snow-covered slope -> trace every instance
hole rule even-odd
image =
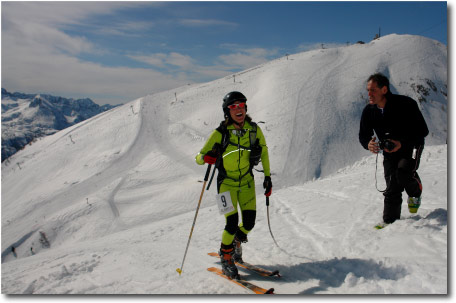
[[[230,77],[199,85],[188,86],[138,99],[40,140],[12,157],[8,165],[2,164],[2,293],[246,293],[241,289],[215,277],[204,269],[218,261],[205,253],[218,249],[224,221],[214,206],[215,186],[205,193],[182,276],[174,271],[181,263],[199,196],[206,167],[195,165],[194,157],[222,118],[221,100],[228,91],[240,90],[248,97],[248,112],[264,131],[269,147],[274,185],[270,211],[272,228],[281,248],[275,247],[268,230],[261,184],[263,175],[256,173],[258,214],[256,226],[245,246],[245,259],[270,268],[277,267],[283,274],[281,281],[270,281],[250,275],[251,279],[264,286],[275,287],[278,293],[447,293],[447,149],[445,143],[447,137],[446,62],[446,46],[422,37],[391,35],[367,44],[306,52],[275,60]],[[360,113],[366,103],[365,80],[377,70],[390,76],[393,91],[416,98],[426,98],[420,104],[432,134],[428,137],[420,171],[424,185],[423,204],[418,214],[411,216],[403,205],[403,219],[379,232],[371,227],[381,219],[382,195],[374,189],[375,157],[362,149],[357,140]],[[377,172],[380,187],[384,186],[382,169]],[[51,247],[43,245],[43,232]]]
[[[99,106],[90,99],[70,99],[43,94],[35,94],[11,93],[2,87],[2,161],[8,158],[26,145],[43,136],[49,135],[115,107],[110,105]]]

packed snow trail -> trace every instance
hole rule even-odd
[[[283,252],[275,246],[268,232],[264,203],[259,203],[257,224],[244,247],[244,260],[265,268],[281,270],[282,278],[278,281],[268,281],[253,274],[248,278],[266,288],[274,287],[279,294],[370,293],[445,293],[447,270],[447,216],[445,195],[439,193],[446,188],[446,146],[426,147],[421,170],[423,183],[431,185],[423,196],[423,204],[417,215],[411,215],[404,204],[402,219],[383,230],[374,230],[373,226],[382,215],[382,195],[375,192],[372,182],[375,157],[371,156],[329,177],[275,192],[271,197],[271,223],[277,240],[289,254]],[[201,209],[187,257],[185,270],[181,277],[174,271],[179,264],[194,212],[190,212],[122,230],[99,239],[70,244],[43,251],[38,255],[3,263],[2,288],[9,293],[153,293],[212,294],[245,293],[223,281],[214,280],[205,268],[218,265],[217,259],[206,255],[207,249],[217,250],[224,221],[215,204],[205,199],[205,208]],[[329,185],[333,194],[345,188],[344,195],[324,194]],[[264,196],[260,193],[256,198],[261,202]],[[359,187],[357,191],[354,186],[355,179]]]

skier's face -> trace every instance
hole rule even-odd
[[[239,124],[242,124],[244,121],[246,114],[246,110],[245,106],[243,107],[236,106],[235,108],[230,108],[230,114],[232,119]],[[237,101],[236,101],[232,104],[239,104],[243,102]]]
[[[381,88],[378,87],[377,83],[372,80],[368,82],[367,87],[368,94],[369,98],[369,104],[374,105],[376,105],[380,107],[384,107],[386,100],[385,96],[388,90],[386,86],[385,86]]]

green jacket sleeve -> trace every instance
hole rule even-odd
[[[203,158],[206,153],[212,149],[215,143],[221,143],[222,135],[221,133],[216,130],[214,130],[205,144],[201,150],[195,158],[197,164],[202,165],[205,163]]]
[[[269,158],[268,149],[264,135],[260,127],[257,126],[257,138],[259,139],[259,143],[262,148],[262,149],[261,159],[265,177],[266,176],[270,176],[270,163]]]

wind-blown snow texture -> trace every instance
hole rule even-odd
[[[390,35],[367,44],[306,52],[275,60],[240,73],[213,82],[185,87],[144,97],[80,123],[41,140],[14,155],[8,165],[2,164],[2,294],[245,294],[249,292],[206,271],[207,267],[220,265],[207,252],[218,250],[225,221],[215,206],[215,186],[205,191],[181,277],[175,270],[180,267],[200,193],[206,166],[195,165],[194,157],[222,118],[221,100],[228,91],[240,90],[248,97],[248,112],[263,129],[268,143],[274,184],[270,208],[271,227],[280,247],[275,246],[268,229],[261,173],[256,173],[258,222],[244,247],[244,260],[272,269],[279,269],[283,276],[279,279],[268,279],[244,272],[250,280],[266,288],[274,287],[279,294],[447,294],[447,288],[447,100],[447,51],[444,45],[422,37]],[[410,215],[404,202],[401,220],[382,230],[376,230],[372,227],[382,219],[383,195],[375,190],[375,157],[361,147],[357,139],[360,115],[367,98],[365,87],[367,77],[378,70],[390,77],[393,91],[421,100],[420,107],[431,131],[423,154],[419,171],[424,185],[423,204],[418,214]],[[377,175],[379,189],[385,186],[380,155]],[[47,248],[43,234],[50,244]]]

